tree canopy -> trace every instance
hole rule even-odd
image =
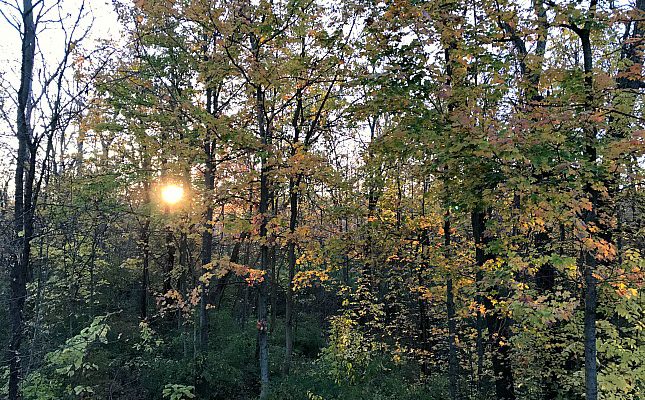
[[[0,208],[0,342],[5,352],[0,365],[0,397],[11,399],[243,399],[308,400],[359,399],[639,400],[645,392],[645,190],[645,131],[644,100],[645,1],[359,0],[114,0],[112,4],[122,36],[91,39],[92,25],[109,17],[91,14],[83,0],[0,1],[4,27],[19,32],[17,68],[0,74],[2,126]],[[43,49],[44,37],[55,32],[61,37],[60,53]]]

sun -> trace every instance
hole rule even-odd
[[[163,186],[161,190],[161,196],[163,201],[168,204],[172,205],[178,203],[182,199],[184,194],[184,190],[181,186],[174,184],[168,184]]]

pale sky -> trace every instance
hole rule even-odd
[[[19,83],[19,76],[21,52],[20,34],[6,19],[0,16],[0,73],[3,77],[4,83],[0,95],[5,101],[3,107],[7,114],[6,118],[0,118],[0,185],[11,174],[13,159],[13,147],[15,141],[12,130],[6,120],[13,125],[15,110],[13,105]],[[81,26],[85,28],[92,23],[89,35],[80,46],[89,51],[95,47],[98,40],[105,39],[120,39],[122,32],[111,0],[85,0],[86,17],[81,20]],[[37,38],[38,46],[44,57],[45,63],[50,66],[57,65],[65,49],[64,35],[59,23],[52,23],[42,22],[38,27]],[[60,11],[67,23],[65,25],[68,29],[77,17],[84,0],[43,0],[44,7],[50,7],[58,3],[62,7],[51,9],[47,15],[49,20],[58,20]],[[20,20],[19,13],[14,9],[15,5],[23,2],[16,0],[0,0],[0,10],[9,18],[13,20]],[[38,72],[43,68],[38,55],[34,71],[35,79],[34,91],[37,92]]]
[[[84,22],[86,27],[94,18],[91,34],[91,40],[110,38],[120,35],[119,23],[110,0],[85,0],[85,8],[90,12]],[[0,18],[0,71],[5,71],[13,65],[19,65],[20,51],[20,37],[18,33],[5,19]],[[61,45],[62,37],[62,32],[51,24],[45,32],[39,32],[38,40],[43,51],[48,52]],[[84,0],[60,0],[63,10],[74,18],[78,13]],[[13,16],[17,14],[11,7],[0,1],[0,8],[5,13]],[[46,7],[56,3],[56,0],[44,0]],[[56,11],[52,10],[52,18],[56,15]],[[9,4],[13,0],[6,0]]]

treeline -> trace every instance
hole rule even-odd
[[[156,0],[113,3],[124,35],[89,44],[86,6],[70,12],[64,1],[24,2],[20,5],[1,4],[4,18],[21,33],[20,77],[3,76],[2,117],[15,139],[6,151],[13,162],[0,195],[2,261],[0,338],[7,351],[0,368],[6,384],[0,392],[10,399],[250,399],[640,399],[645,389],[644,211],[643,36],[645,29],[645,2],[551,1],[350,1],[282,0],[278,1]],[[58,60],[38,46],[48,28],[65,32]]]

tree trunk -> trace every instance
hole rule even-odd
[[[165,237],[166,255],[164,267],[163,282],[163,293],[165,294],[169,292],[172,288],[172,283],[171,278],[174,267],[175,251],[174,235],[171,227],[168,224],[165,229]],[[165,211],[168,215],[170,212],[168,206]]]
[[[246,325],[248,316],[249,294],[249,285],[245,283],[243,289],[242,309],[241,310],[240,325],[243,329]],[[250,265],[251,247],[251,242],[252,241],[248,240],[245,246],[244,265],[249,268],[255,267],[255,261],[253,265]],[[252,217],[253,210],[252,197],[252,185],[249,188],[249,212],[248,210],[249,221]]]
[[[10,331],[10,338],[8,351],[9,365],[8,399],[13,400],[19,399],[19,385],[21,378],[21,345],[23,337],[24,307],[27,295],[27,281],[29,265],[30,241],[33,234],[33,210],[31,209],[33,182],[35,163],[35,154],[29,157],[28,152],[31,147],[31,130],[29,121],[35,51],[36,33],[33,14],[32,0],[23,0],[22,17],[23,21],[22,52],[20,84],[18,95],[17,120],[17,128],[18,150],[15,174],[14,213],[14,232],[17,248],[10,273],[10,289],[11,293],[9,305]]]
[[[201,264],[199,284],[200,295],[199,308],[198,349],[199,356],[197,360],[196,372],[196,391],[200,397],[206,397],[208,388],[203,373],[203,369],[205,361],[205,355],[208,351],[209,329],[208,301],[209,295],[210,282],[205,282],[203,278],[205,274],[212,270],[213,234],[213,220],[214,212],[212,195],[215,185],[215,162],[214,157],[215,143],[208,134],[203,141],[203,147],[205,159],[204,182],[206,208],[203,218],[203,225],[201,239],[201,247],[200,260]],[[212,103],[217,101],[213,95],[213,91],[209,87],[206,91],[207,102],[206,106],[209,113],[213,115],[216,105]]]
[[[269,253],[270,286],[270,308],[269,329],[269,333],[272,334],[275,327],[275,323],[277,316],[277,304],[278,282],[279,271],[277,271],[278,259],[277,247],[275,242],[270,246]],[[276,216],[277,208],[277,198],[272,201],[273,207],[272,214]],[[275,193],[272,194],[272,200],[275,196]]]
[[[459,371],[459,367],[456,344],[456,320],[453,287],[452,272],[448,271],[448,277],[446,281],[446,299],[448,326],[449,364],[449,391],[451,400],[456,400],[460,398],[458,385]],[[446,213],[444,224],[444,242],[446,259],[449,260],[450,253],[451,239],[450,229],[451,229],[449,213]]]
[[[206,210],[204,216],[204,223],[201,241],[201,256],[200,254],[202,268],[201,273],[206,273],[211,266],[213,245],[213,227],[212,223],[214,210],[213,209],[211,195],[214,188],[214,167],[212,157],[212,153],[211,142],[205,144],[206,158],[206,168],[204,174],[204,183],[207,193],[206,202],[207,200]],[[200,292],[199,319],[199,342],[200,352],[206,351],[208,344],[208,320],[207,303],[209,287],[203,280],[200,280]]]
[[[448,337],[449,351],[449,390],[451,399],[455,400],[459,398],[458,385],[458,379],[459,369],[455,339],[456,339],[456,330],[455,311],[453,287],[452,274],[452,267],[447,271],[446,290],[446,299],[448,326],[449,333]],[[444,51],[444,57],[446,64],[446,68],[447,82],[450,86],[454,86],[453,62],[451,54],[456,48],[455,38],[451,38],[449,44]],[[450,259],[451,235],[450,214],[447,201],[445,201],[447,210],[444,219],[444,254],[448,264]],[[450,98],[447,105],[448,113],[446,120],[451,123],[447,125],[452,127],[453,113],[456,105],[454,98]],[[478,315],[478,339],[477,343],[479,351],[481,344],[481,333]],[[445,197],[449,199],[448,188],[447,187]],[[479,361],[478,366],[482,365],[483,356]],[[426,190],[424,181],[424,196]],[[443,185],[447,185],[446,181]]]
[[[140,317],[142,320],[146,320],[148,316],[148,302],[149,280],[150,240],[150,216],[147,209],[146,214],[142,223],[141,222],[139,237],[139,244],[141,252],[142,265],[141,297],[140,302]],[[150,160],[148,156],[146,147],[144,146],[142,153],[144,158],[143,165],[146,175],[143,185],[144,207],[149,207],[150,203],[150,184],[148,176],[148,172],[150,168]]]
[[[149,227],[150,221],[147,216],[146,219],[143,223],[140,229],[140,240],[142,263],[141,301],[140,306],[140,317],[143,321],[147,319],[148,301],[149,270]]]
[[[299,173],[294,176],[290,176],[289,183],[289,199],[290,213],[289,232],[291,236],[288,243],[288,281],[286,293],[285,316],[285,358],[283,366],[283,374],[288,375],[290,371],[293,349],[294,336],[293,325],[293,311],[294,307],[293,298],[293,280],[295,276],[296,262],[296,242],[295,233],[298,222],[299,185],[303,175]],[[296,102],[296,106],[292,120],[292,125],[294,132],[294,141],[291,150],[291,156],[294,157],[297,153],[299,146],[301,129],[304,124],[303,103],[303,93],[302,88],[298,87],[295,94]],[[303,40],[301,51],[301,57],[305,57],[305,44]],[[313,125],[304,141],[307,143],[312,133]]]
[[[490,299],[486,296],[480,296],[478,303],[483,304],[486,310],[486,314],[485,319],[488,330],[489,340],[492,347],[492,360],[496,394],[498,400],[514,400],[515,398],[512,366],[510,358],[510,320],[506,317],[493,310],[494,307]],[[472,226],[476,250],[476,260],[478,267],[482,267],[490,256],[485,253],[486,240],[484,234],[485,230],[486,218],[485,212],[480,210],[475,210],[472,215]]]
[[[296,240],[293,236],[297,225],[298,205],[298,183],[295,178],[291,178],[289,185],[290,207],[290,223],[289,227],[291,236],[288,246],[288,282],[286,298],[285,333],[285,358],[283,368],[283,374],[289,374],[292,357],[294,336],[293,338],[293,280],[295,275],[296,261]]]
[[[269,267],[269,250],[267,230],[267,224],[270,195],[269,191],[267,154],[269,142],[269,135],[265,119],[264,91],[261,86],[256,85],[256,115],[258,126],[258,130],[262,146],[260,153],[260,196],[259,211],[261,218],[259,233],[260,237],[260,268],[263,272],[263,279],[259,284],[257,308],[258,354],[260,370],[261,400],[267,399],[269,394],[269,371],[268,364],[269,350],[268,345],[267,300],[268,291],[267,282]],[[251,42],[253,48],[256,53],[259,39],[252,37]]]
[[[586,400],[598,400],[597,366],[596,319],[597,295],[595,272],[597,261],[593,250],[585,250],[584,283],[585,281],[584,336],[585,374],[585,384]],[[590,23],[586,22],[585,27],[578,32],[582,44],[584,65],[586,98],[585,108],[588,113],[593,111],[593,58],[590,36]],[[592,205],[591,210],[584,212],[583,217],[586,227],[598,225],[597,208],[599,196],[598,192],[594,187],[594,181],[585,183],[585,191],[590,199]],[[597,137],[595,126],[591,126],[586,129],[585,155],[590,167],[594,169],[597,159],[596,141]],[[595,12],[595,0],[591,1],[590,9]],[[592,180],[597,176],[594,172]]]

